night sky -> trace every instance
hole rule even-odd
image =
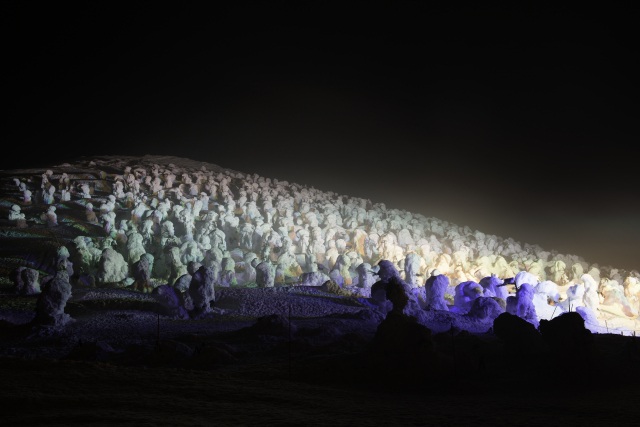
[[[18,153],[2,155],[0,169],[39,167],[70,161],[79,156],[165,154],[211,162],[219,166],[382,202],[391,208],[401,208],[562,253],[577,254],[592,262],[627,269],[640,269],[640,207],[638,135],[637,45],[631,41],[640,18],[630,3],[610,2],[578,6],[529,4],[449,6],[447,2],[397,1],[388,2],[304,1],[226,2],[174,2],[171,6],[154,2],[95,2],[77,3],[8,1],[2,3],[4,97],[6,104],[3,146],[15,148]]]

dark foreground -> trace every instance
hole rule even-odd
[[[252,425],[333,426],[422,425],[445,426],[506,426],[635,425],[640,415],[638,400],[638,374],[623,378],[616,367],[611,367],[611,378],[604,376],[605,370],[594,367],[593,372],[575,371],[571,360],[563,361],[554,373],[524,369],[517,375],[519,361],[513,360],[513,372],[491,372],[463,377],[455,374],[435,375],[420,384],[388,380],[380,366],[378,372],[369,370],[366,364],[358,364],[359,353],[305,351],[286,344],[276,346],[261,359],[251,357],[204,368],[186,368],[157,364],[153,366],[126,366],[109,362],[3,357],[0,361],[2,426],[60,426],[83,425],[126,426],[244,426]]]
[[[431,333],[408,322],[383,320],[354,302],[316,291],[287,288],[268,290],[221,290],[215,316],[203,320],[177,319],[164,315],[148,294],[99,289],[76,291],[67,308],[74,321],[58,331],[38,330],[27,321],[33,316],[34,297],[20,297],[4,294],[0,299],[3,316],[12,320],[0,322],[0,378],[1,426],[285,426],[400,426],[419,425],[442,426],[632,426],[640,419],[640,338],[608,334],[594,334],[587,345],[564,346],[565,338],[555,346],[545,346],[537,332],[530,337],[516,336],[511,344],[491,333],[471,333],[455,328],[438,331],[435,315]],[[384,339],[376,341],[382,324],[387,325]]]

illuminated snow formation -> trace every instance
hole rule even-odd
[[[71,286],[129,287],[146,293],[164,285],[174,288],[177,297],[197,300],[189,315],[196,317],[209,313],[205,306],[213,300],[209,286],[237,287],[322,286],[332,279],[342,294],[370,300],[372,304],[388,305],[375,285],[391,266],[408,290],[411,310],[442,310],[465,316],[479,298],[492,298],[501,307],[537,325],[541,319],[548,320],[571,310],[584,316],[587,328],[595,332],[607,331],[630,334],[639,329],[640,273],[589,262],[576,255],[559,253],[423,215],[388,207],[382,203],[252,174],[243,173],[192,160],[159,156],[125,157],[106,156],[50,168],[5,175],[13,194],[7,194],[10,227],[26,226],[26,232],[41,232],[44,239],[54,237],[67,246],[78,269],[68,276]],[[494,313],[496,305],[480,301],[473,314]],[[168,302],[172,297],[165,289],[162,294]],[[189,273],[188,265],[200,267]]]

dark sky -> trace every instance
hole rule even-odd
[[[211,162],[223,167],[366,198],[505,237],[584,257],[587,261],[627,269],[640,269],[640,208],[638,134],[637,45],[632,41],[639,17],[629,2],[571,6],[516,2],[511,6],[482,5],[452,6],[419,1],[361,2],[297,1],[242,2],[179,2],[75,3],[3,2],[3,66],[5,99],[11,111],[6,115],[4,146],[16,147],[20,155],[2,155],[1,169],[48,166],[80,156],[166,154]]]

